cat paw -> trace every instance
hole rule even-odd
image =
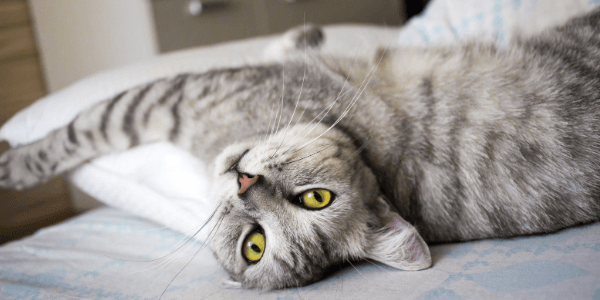
[[[43,177],[40,173],[40,166],[31,160],[29,155],[13,149],[11,149],[0,154],[0,188],[5,189],[22,190],[33,186],[42,182]]]
[[[324,40],[324,36],[320,28],[314,25],[310,24],[306,24],[291,29],[284,35],[284,39],[288,39],[288,44],[293,45],[295,49],[301,51],[307,48],[317,48],[322,45]]]
[[[299,54],[303,53],[307,50],[314,51],[322,45],[324,41],[324,34],[320,28],[311,24],[306,24],[295,27],[285,32],[283,36],[277,39],[268,46],[266,48],[263,54],[266,59],[283,60],[295,54]]]

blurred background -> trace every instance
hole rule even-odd
[[[412,16],[421,12],[429,0],[206,0],[0,0],[0,124],[4,124],[15,113],[46,94],[56,91],[86,76],[115,67],[145,61],[163,53],[233,40],[278,33],[305,22],[321,25],[343,23],[367,23],[392,26],[398,26]],[[24,192],[0,190],[0,244],[32,233],[39,229],[78,214],[71,202],[71,197],[84,197],[61,178],[57,178],[43,185]],[[9,147],[3,141],[0,145],[0,153]]]

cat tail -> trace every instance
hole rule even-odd
[[[163,79],[125,91],[82,112],[66,126],[52,131],[45,137],[35,142],[10,149],[0,155],[0,188],[21,190],[44,182],[59,174],[77,167],[89,160],[105,154],[123,151],[141,144],[162,141],[170,141],[175,142],[187,140],[181,137],[185,131],[186,116],[184,87],[189,75],[180,75],[174,78]]]

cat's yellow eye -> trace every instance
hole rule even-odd
[[[259,231],[255,231],[247,236],[244,242],[242,251],[244,256],[248,261],[253,262],[258,262],[262,257],[264,253],[265,247],[265,239],[264,234]]]
[[[330,191],[323,189],[315,189],[304,192],[301,196],[301,200],[304,205],[308,208],[314,209],[318,209],[323,208],[329,204],[332,199],[332,195]]]

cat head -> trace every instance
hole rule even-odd
[[[432,264],[428,247],[415,229],[401,218],[390,206],[379,190],[375,175],[364,163],[351,139],[341,131],[320,125],[307,125],[300,124],[272,135],[265,140],[254,140],[229,146],[216,158],[213,198],[219,203],[214,219],[214,232],[209,241],[214,254],[233,279],[246,287],[274,289],[304,285],[319,279],[327,268],[349,260],[372,259],[400,269],[415,270],[428,268]]]

